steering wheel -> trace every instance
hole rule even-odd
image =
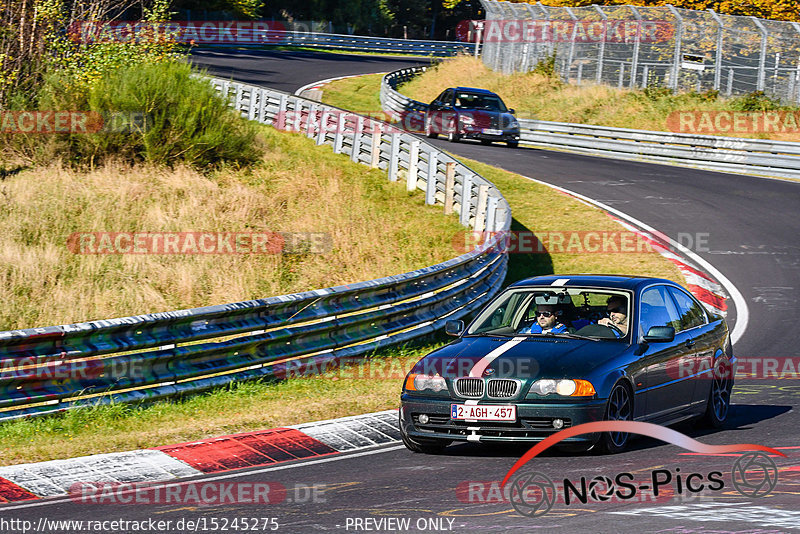
[[[621,337],[625,337],[622,331],[615,325],[611,324],[604,324],[606,325],[602,325],[618,333],[620,338]]]

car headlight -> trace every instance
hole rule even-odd
[[[589,381],[577,379],[579,380],[563,379],[559,380],[549,379],[540,379],[533,383],[528,393],[544,396],[551,394],[555,394],[563,396],[593,396],[596,392],[592,384]]]
[[[405,389],[411,391],[417,391],[430,390],[436,392],[447,390],[447,385],[444,377],[438,375],[430,376],[432,375],[416,374],[408,374],[405,385]]]
[[[512,119],[510,122],[509,127],[512,129],[519,129],[519,124],[517,120],[512,118]]]

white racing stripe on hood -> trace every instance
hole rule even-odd
[[[518,344],[526,339],[526,337],[516,337],[501,345],[493,350],[481,359],[474,365],[469,374],[470,377],[481,377],[485,369],[497,358]]]

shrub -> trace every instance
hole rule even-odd
[[[76,88],[69,77],[58,73],[47,76],[38,104],[40,110],[82,110],[99,113],[104,119],[104,130],[96,133],[59,135],[50,143],[37,143],[32,155],[34,160],[59,158],[73,165],[96,165],[112,158],[132,162],[143,161],[155,164],[187,164],[201,169],[226,163],[242,166],[256,161],[260,155],[256,127],[235,113],[206,80],[193,76],[192,68],[187,64],[175,61],[143,63],[122,68],[107,75],[85,88]],[[126,124],[128,116],[140,119]],[[111,125],[110,118],[123,119]],[[111,132],[106,129],[117,126]]]

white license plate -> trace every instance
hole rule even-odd
[[[503,134],[502,130],[494,129],[483,129],[483,133],[487,135],[494,135],[498,136]]]
[[[516,405],[474,405],[451,404],[451,419],[458,420],[493,421],[516,421]]]

